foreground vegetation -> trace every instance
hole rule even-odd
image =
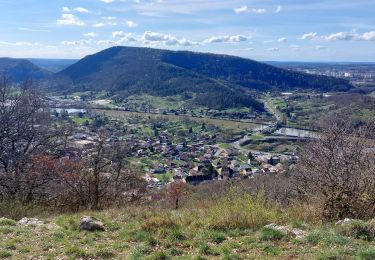
[[[375,259],[374,225],[360,221],[354,222],[346,227],[329,223],[322,223],[318,217],[319,209],[308,207],[291,207],[282,210],[274,205],[268,205],[261,196],[254,198],[247,196],[230,196],[220,200],[205,200],[195,201],[193,206],[189,201],[179,210],[172,210],[167,204],[162,207],[139,207],[133,206],[128,208],[107,210],[102,212],[84,212],[73,214],[42,216],[46,224],[37,226],[16,226],[16,222],[8,219],[0,219],[0,257],[16,259],[189,259],[350,259]],[[106,231],[91,232],[79,230],[79,219],[85,215],[92,215],[103,221],[106,227]],[[287,224],[307,232],[305,237],[297,238],[283,232],[263,227],[271,223]]]

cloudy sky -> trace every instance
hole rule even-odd
[[[375,0],[369,0],[228,0],[0,0],[0,56],[13,57],[58,58],[79,58],[115,45],[151,47],[178,50],[187,50],[230,54],[260,60],[317,61],[375,61]]]

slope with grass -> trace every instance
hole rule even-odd
[[[66,94],[85,91],[106,91],[119,99],[133,95],[145,94],[164,97],[177,95],[194,96],[193,103],[211,108],[218,109],[249,107],[259,111],[265,110],[262,104],[255,99],[256,93],[263,91],[305,88],[319,90],[347,90],[351,88],[350,84],[345,80],[328,77],[314,76],[285,70],[254,61],[231,56],[162,50],[145,48],[123,47],[113,47],[86,57],[53,76],[45,85],[54,91]]]
[[[306,206],[302,212],[301,207],[282,209],[268,205],[261,197],[253,198],[245,196],[229,199],[222,199],[218,201],[202,201],[194,207],[185,207],[178,210],[153,207],[131,207],[124,209],[116,209],[99,212],[84,212],[77,214],[66,214],[44,217],[45,224],[38,226],[16,226],[16,222],[8,219],[0,219],[0,258],[25,259],[178,259],[355,259],[375,259],[374,233],[375,225],[371,222],[356,221],[344,226],[327,223],[323,224],[315,217],[316,211]],[[79,230],[79,221],[81,217],[88,214],[102,220],[107,228],[104,232],[91,232]],[[264,227],[268,223],[276,223],[287,224],[304,231],[308,234],[300,239],[284,232]]]

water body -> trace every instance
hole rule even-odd
[[[288,128],[284,127],[276,131],[275,134],[276,134],[293,137],[310,138],[312,138],[316,136],[316,133],[312,131],[306,130],[297,129],[293,128]]]
[[[58,113],[60,113],[64,111],[67,111],[68,114],[79,113],[85,113],[88,111],[84,109],[66,108],[68,109],[62,108],[54,108],[53,110],[57,112]]]

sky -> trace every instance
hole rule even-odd
[[[131,46],[218,53],[227,54],[265,61],[347,61],[375,62],[375,0],[218,0],[0,0],[0,57],[33,58],[81,58],[112,46]]]

